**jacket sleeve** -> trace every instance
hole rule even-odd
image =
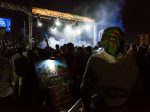
[[[94,81],[92,80],[94,77],[94,72],[92,68],[92,63],[93,59],[91,58],[90,58],[87,64],[84,75],[82,81],[80,88],[81,88],[81,96],[82,98],[85,111],[86,112],[90,112],[90,108],[91,98],[92,92],[94,88]]]

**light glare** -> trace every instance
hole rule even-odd
[[[38,20],[37,22],[37,26],[40,27],[42,27],[42,23]]]
[[[61,26],[61,23],[59,19],[58,18],[55,22],[56,27],[57,26]]]
[[[76,30],[77,35],[80,35],[81,34],[81,30],[79,29]]]

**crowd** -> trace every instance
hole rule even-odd
[[[121,34],[118,40],[114,40],[116,41],[119,52],[112,49],[111,45],[112,44],[108,45],[109,38],[106,33],[105,35],[108,39],[102,41],[102,46],[105,48],[99,51],[98,50],[99,46],[93,48],[90,46],[85,47],[83,46],[76,46],[72,43],[68,43],[61,46],[57,44],[55,48],[51,48],[48,44],[48,42],[46,39],[47,46],[43,49],[39,48],[36,44],[30,49],[26,49],[23,43],[14,41],[4,40],[0,40],[0,110],[6,109],[6,112],[12,109],[20,111],[18,108],[25,109],[21,111],[30,111],[30,106],[36,111],[40,111],[44,112],[44,108],[42,106],[39,84],[35,70],[35,65],[38,61],[55,57],[59,58],[63,58],[66,60],[70,74],[73,80],[73,83],[70,87],[71,94],[74,102],[82,97],[83,99],[85,111],[89,112],[93,111],[89,109],[91,104],[87,100],[93,97],[88,94],[94,93],[96,88],[95,86],[98,86],[98,88],[105,89],[100,85],[107,86],[113,85],[118,87],[121,86],[121,89],[125,89],[127,95],[131,93],[129,92],[134,87],[133,92],[134,90],[130,103],[136,107],[138,105],[139,107],[146,106],[148,107],[148,103],[150,98],[150,88],[149,90],[150,82],[149,70],[150,58],[150,47],[143,45],[138,45],[134,43],[127,45],[123,42],[122,37],[125,38],[123,33]],[[116,102],[114,103],[114,99],[101,99],[111,105],[113,104],[117,107],[120,101],[121,100],[115,99]],[[120,61],[120,57],[123,55],[135,61],[135,69],[134,64],[129,61],[131,60]],[[106,76],[101,76],[96,78],[97,74],[102,74]],[[116,79],[123,82],[116,83]],[[121,99],[124,103],[128,99]],[[111,37],[118,35],[118,34],[109,36]],[[100,103],[101,107],[105,104]],[[110,38],[113,40],[110,40],[112,43],[114,38]],[[101,56],[102,60],[98,60]],[[91,87],[94,90],[90,91]],[[112,56],[111,59],[108,54]],[[107,52],[105,54],[103,50]],[[118,58],[112,58],[116,56]],[[134,77],[130,76],[134,74]],[[109,84],[105,82],[109,81]],[[98,55],[100,52],[100,56]],[[114,66],[114,68],[110,67]],[[109,103],[108,102],[113,102]]]

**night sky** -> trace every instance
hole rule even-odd
[[[15,2],[20,5],[24,5],[28,6],[32,5],[32,6],[37,7],[49,9],[63,12],[77,14],[83,16],[88,16],[97,20],[98,20],[96,16],[95,15],[95,10],[99,11],[96,9],[100,6],[102,3],[104,8],[105,6],[104,2],[109,1],[112,6],[112,1],[117,3],[118,1],[119,3],[119,15],[121,19],[122,23],[123,26],[128,36],[132,38],[134,37],[135,38],[137,34],[146,33],[150,32],[150,12],[149,14],[150,8],[150,0],[31,0],[22,0],[24,1],[18,0],[2,0],[0,1],[10,2],[14,3]],[[110,17],[108,16],[107,16],[108,18]],[[107,7],[110,5],[106,6]],[[113,6],[112,9],[113,11]],[[30,1],[30,5],[29,4]],[[120,3],[121,1],[121,5]]]
[[[124,11],[123,14],[123,20],[125,27],[126,28],[128,33],[132,36],[133,36],[140,33],[150,33],[150,12],[149,14],[150,8],[150,1],[148,0],[127,0],[126,6],[125,7],[123,11]]]

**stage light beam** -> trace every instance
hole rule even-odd
[[[44,25],[41,23],[42,22],[38,20],[37,23],[37,27],[42,27]]]
[[[91,27],[90,25],[85,25],[84,28],[86,31],[90,31]]]
[[[72,31],[72,27],[69,25],[68,24],[65,28],[65,29],[67,32],[71,32]]]
[[[81,30],[79,29],[77,29],[76,32],[77,35],[80,35],[81,34]]]
[[[55,34],[57,32],[57,28],[56,27],[52,27],[51,29],[50,27],[50,31]]]
[[[61,26],[61,23],[59,19],[56,19],[55,24],[57,26]]]

